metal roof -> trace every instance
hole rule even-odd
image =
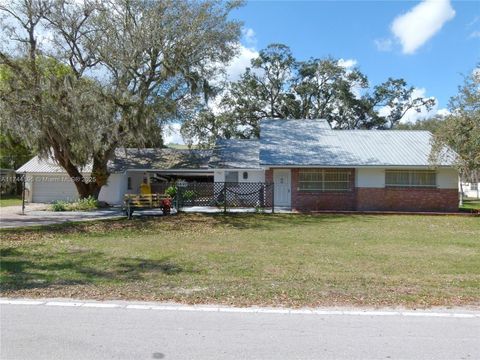
[[[18,173],[25,173],[23,172],[32,173],[65,173],[65,169],[59,165],[51,158],[47,159],[42,159],[38,156],[35,156],[15,171]],[[92,164],[88,164],[80,171],[83,173],[91,173]]]
[[[220,139],[216,143],[210,162],[210,167],[219,168],[255,169],[260,168],[259,159],[259,148],[260,142],[256,140]]]
[[[212,151],[210,150],[185,150],[165,148],[160,149],[152,148],[143,149],[129,148],[120,148],[116,150],[114,159],[108,162],[108,168],[110,172],[115,173],[123,172],[129,169],[140,169],[144,170],[151,169],[163,170],[172,169],[208,169],[208,164]],[[17,170],[18,173],[24,172],[33,173],[63,173],[66,171],[52,159],[40,159],[37,155]],[[88,164],[82,170],[83,173],[90,173],[92,168],[92,164]]]
[[[155,169],[159,170],[176,169],[208,169],[209,160],[212,154],[212,150],[196,150],[164,148],[148,148],[144,149],[128,148],[121,148],[116,150],[115,155],[115,159],[109,163],[109,170],[112,172],[123,172],[129,169]]]
[[[261,120],[260,125],[260,165],[285,166],[345,166],[351,167],[358,166],[430,166],[429,159],[432,135],[427,131],[379,130],[332,130],[326,120],[278,120]],[[453,161],[447,161],[438,165],[445,166],[451,166]],[[455,155],[450,151],[452,160]]]

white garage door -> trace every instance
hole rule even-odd
[[[75,186],[71,179],[61,176],[37,176],[33,178],[32,202],[49,203],[53,202],[57,200],[72,201],[78,199],[78,194]]]

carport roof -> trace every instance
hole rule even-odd
[[[208,164],[212,151],[210,150],[194,150],[163,148],[159,149],[155,148],[138,149],[136,148],[120,148],[116,150],[114,159],[109,161],[108,166],[110,172],[115,173],[120,173],[129,170],[161,170],[182,169],[186,170],[203,169],[208,170]],[[38,156],[35,156],[16,171],[19,173],[63,173],[66,171],[52,159],[42,159]],[[90,163],[82,169],[82,173],[90,173],[92,169],[92,164]]]

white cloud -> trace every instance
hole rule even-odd
[[[249,48],[242,45],[240,47],[238,55],[231,61],[226,70],[227,74],[227,80],[234,81],[238,80],[245,70],[245,68],[251,66],[251,59],[257,57],[259,53],[253,48]]]
[[[443,108],[436,110],[436,115],[445,116],[451,115],[451,113],[448,109],[444,108]]]
[[[437,115],[445,116],[450,114],[449,110],[445,108],[438,108],[438,100],[434,97],[429,97],[435,100],[435,104],[428,112],[424,107],[419,113],[414,109],[409,109],[399,123],[414,123],[418,120],[428,119]],[[427,98],[425,88],[415,88],[411,95],[411,99],[415,99],[420,97]],[[388,116],[392,109],[388,106],[384,106],[378,110],[379,116]]]
[[[247,45],[251,46],[255,46],[257,43],[256,34],[254,30],[250,28],[243,28],[242,31],[242,35]]]
[[[346,59],[340,58],[337,63],[338,65],[347,69],[350,69],[356,66],[357,64],[357,60],[353,59]]]
[[[179,123],[173,123],[164,127],[163,132],[163,139],[165,144],[185,144],[183,138],[180,133],[181,124]]]
[[[391,39],[387,38],[388,39],[375,39],[374,42],[376,47],[378,51],[387,52],[392,50],[393,41]]]
[[[452,19],[455,15],[455,11],[452,7],[449,0],[424,0],[414,7],[408,12],[397,17],[392,23],[391,30],[401,43],[403,53],[408,54],[412,54],[438,32],[446,22]]]
[[[480,31],[474,31],[468,36],[471,38],[480,38]]]

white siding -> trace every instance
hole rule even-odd
[[[439,168],[437,171],[437,184],[438,188],[445,189],[458,189],[458,184],[459,178],[457,170],[453,168]]]
[[[218,169],[214,171],[214,182],[225,182],[225,171],[238,171],[239,175],[238,176],[239,182],[243,183],[246,182],[265,182],[265,172],[263,169],[255,170],[233,169],[223,170],[225,169]],[[243,179],[243,175],[245,171],[248,175],[247,179]]]
[[[356,168],[356,186],[362,188],[385,188],[385,169],[381,168]]]
[[[356,186],[366,188],[385,188],[385,168],[356,168]],[[437,171],[437,187],[441,189],[458,189],[458,175],[457,171],[453,168],[438,168]]]
[[[104,201],[111,205],[121,204],[123,200],[123,195],[126,191],[127,184],[126,183],[126,174],[111,174],[108,179],[107,185],[103,186],[100,192],[99,197],[99,201]]]

